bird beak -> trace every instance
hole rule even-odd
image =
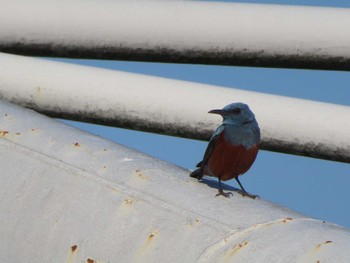
[[[223,115],[227,112],[221,109],[215,109],[210,111],[207,113],[218,114]]]

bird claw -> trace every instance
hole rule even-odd
[[[241,192],[241,194],[244,198],[246,196],[253,199],[260,199],[260,196],[258,195],[254,195],[244,191],[245,192]]]
[[[230,192],[225,192],[222,190],[218,190],[220,191],[216,194],[215,198],[216,197],[221,195],[227,198],[230,198],[231,195],[234,195]]]
[[[254,195],[249,193],[245,191],[240,191],[240,193],[242,196],[243,197],[248,197],[252,199],[260,199],[260,196],[258,195]],[[219,190],[219,192],[214,196],[216,197],[221,195],[222,196],[227,197],[225,198],[230,198],[231,194],[232,195],[234,194],[230,192],[224,192],[223,190]]]

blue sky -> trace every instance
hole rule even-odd
[[[240,178],[241,182],[249,192],[259,195],[263,198],[300,212],[308,216],[323,220],[330,221],[350,228],[350,165],[341,163],[265,151],[260,151],[257,160],[249,172]],[[171,78],[243,89],[339,104],[350,106],[350,72],[256,68],[242,67],[213,66],[149,63],[87,60],[70,60],[70,62],[86,65]],[[67,121],[68,124],[101,136],[156,157],[189,169],[194,169],[196,164],[200,161],[207,146],[207,142],[198,141],[148,133]],[[320,1],[314,0],[302,1],[261,1],[257,0],[243,1],[238,2],[254,3],[290,4],[341,7],[350,7],[350,1]],[[237,187],[234,181],[227,183]],[[221,107],[226,105],[217,105]]]

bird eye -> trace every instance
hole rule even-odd
[[[235,114],[239,114],[241,111],[241,109],[239,108],[235,108],[231,111]]]

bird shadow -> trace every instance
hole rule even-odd
[[[230,191],[223,194],[221,193],[217,194],[216,196],[220,195],[224,195],[225,197],[229,197],[230,194],[232,194],[232,192],[238,193],[240,195],[244,197],[248,197],[252,199],[259,199],[261,198],[257,195],[252,194],[247,192],[242,191],[242,190],[226,184],[225,183],[221,183],[223,192],[224,191]],[[212,188],[219,189],[219,184],[218,180],[209,179],[205,178],[202,178],[198,181],[201,183],[205,184],[210,187]]]
[[[210,187],[215,189],[219,189],[219,184],[218,180],[213,179],[209,178],[201,178],[198,182],[205,184]],[[242,190],[229,185],[225,183],[221,182],[222,188],[225,191],[230,191],[235,192],[237,193],[242,194]]]
[[[227,193],[229,194],[233,192],[237,193],[240,195],[248,197],[254,199],[259,199],[261,198],[257,195],[252,194],[247,192],[242,191],[242,190],[226,184],[222,182],[221,183],[223,192],[224,191],[231,191]],[[214,180],[210,178],[202,178],[198,181],[201,183],[205,184],[210,187],[212,188],[219,189],[219,184],[218,180]],[[221,195],[220,193],[219,195]],[[217,194],[216,196],[218,196]]]

